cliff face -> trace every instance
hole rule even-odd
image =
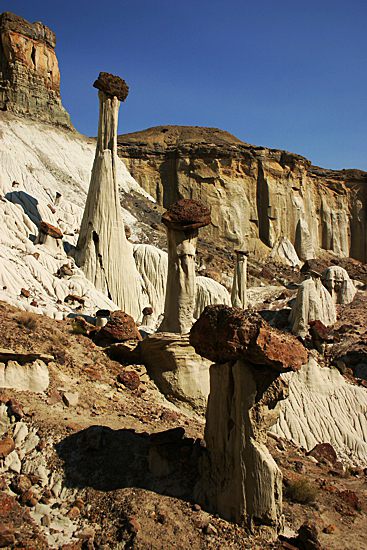
[[[21,18],[5,11],[0,16],[0,110],[26,114],[39,119],[72,128],[69,115],[62,106],[60,96],[60,76],[57,59],[54,50],[56,42],[54,33],[39,22],[32,24]]]
[[[269,247],[273,247],[279,237],[285,236],[293,243],[301,256],[307,242],[317,255],[322,248],[342,256],[348,256],[367,262],[367,224],[366,217],[367,195],[367,173],[357,170],[331,171],[314,167],[305,157],[287,152],[248,145],[227,133],[216,129],[205,128],[164,126],[118,136],[118,153],[135,179],[166,208],[172,203],[183,197],[198,200],[211,209],[212,223],[208,230],[208,237],[217,241],[221,238],[231,241],[235,245],[245,245],[248,249],[259,248],[259,239]]]

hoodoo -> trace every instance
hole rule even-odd
[[[236,259],[235,270],[232,289],[231,299],[233,308],[234,307],[246,309],[247,305],[247,257],[248,253],[241,250],[236,250]]]
[[[287,383],[280,378],[280,372],[297,371],[307,360],[307,353],[303,345],[292,336],[272,328],[257,314],[222,305],[207,306],[190,333],[190,342],[198,354],[215,362],[210,368],[210,392],[206,414],[205,438],[206,450],[201,463],[201,480],[197,487],[197,499],[205,507],[231,521],[245,524],[251,529],[261,525],[267,529],[270,536],[276,536],[282,525],[282,474],[265,445],[267,429],[276,422],[279,413],[277,403],[288,396]]]
[[[76,254],[76,262],[83,270],[87,278],[92,281],[96,288],[108,296],[123,310],[137,320],[143,308],[141,286],[133,257],[132,248],[126,238],[119,199],[116,175],[117,149],[117,129],[120,101],[124,101],[128,94],[128,87],[121,78],[102,72],[93,85],[99,89],[99,119],[97,144],[90,185],[78,240]]]
[[[182,199],[169,207],[162,217],[162,221],[167,229],[168,251],[168,269],[164,319],[160,327],[160,332],[188,333],[191,329],[195,304],[196,283],[195,272],[195,258],[198,229],[209,224],[211,220],[209,210],[197,201],[189,199]]]

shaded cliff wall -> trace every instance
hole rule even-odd
[[[56,42],[54,33],[39,22],[32,24],[21,18],[8,12],[0,14],[0,110],[26,114],[39,119],[72,128],[69,115],[61,104],[60,93],[60,75],[56,55],[54,50]]]
[[[182,143],[177,139],[165,142],[158,136],[156,141],[151,129],[118,137],[118,154],[140,185],[166,207],[180,198],[192,198],[198,200],[211,209],[212,223],[207,230],[209,239],[217,240],[222,238],[236,246],[244,245],[251,250],[251,242],[260,238],[265,245],[272,247],[280,236],[285,236],[294,244],[298,221],[302,219],[307,225],[316,254],[322,249],[334,252],[339,256],[348,256],[367,262],[367,223],[366,216],[367,194],[367,173],[356,170],[331,171],[315,167],[305,158],[295,154],[245,144],[233,137],[234,143],[228,143],[228,135],[224,132],[227,143],[214,143],[203,142],[194,143],[194,139]],[[194,128],[197,135],[200,129]]]

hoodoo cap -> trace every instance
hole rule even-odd
[[[162,223],[168,227],[177,230],[182,230],[182,231],[198,229],[207,225],[211,222],[211,217],[208,209],[198,201],[191,199],[181,199],[170,206],[162,216]]]
[[[129,88],[126,84],[126,82],[119,77],[105,72],[100,72],[98,78],[92,86],[104,92],[110,96],[116,96],[119,101],[123,102],[127,97],[129,92]]]

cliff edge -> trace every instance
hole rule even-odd
[[[27,115],[37,119],[73,129],[69,115],[62,105],[60,97],[60,75],[56,55],[54,50],[56,42],[55,34],[40,22],[30,23],[18,16],[5,11],[0,16],[0,110]]]

